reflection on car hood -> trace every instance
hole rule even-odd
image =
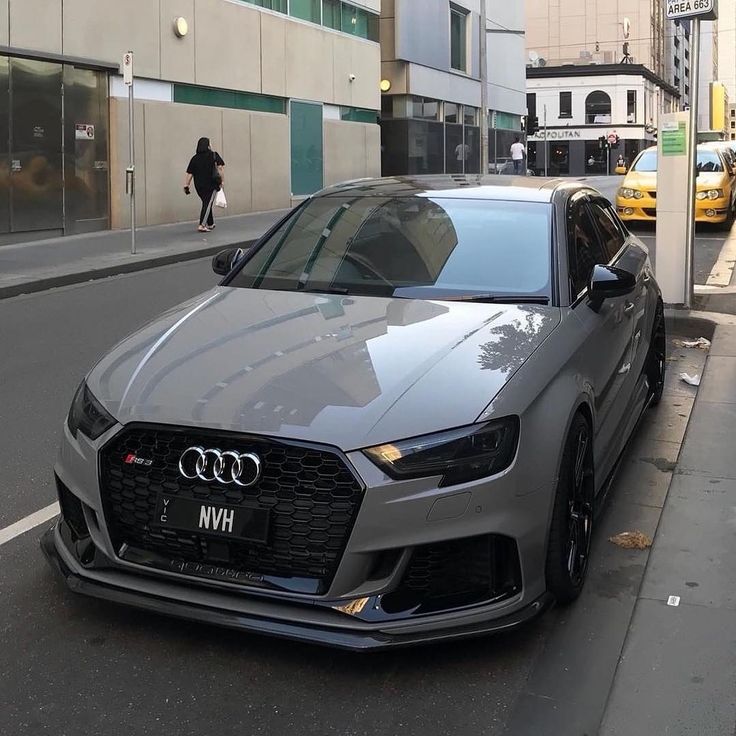
[[[629,188],[656,191],[657,183],[657,172],[639,172],[633,171],[626,176],[622,187]],[[699,188],[716,187],[722,187],[725,183],[727,176],[724,172],[701,172],[697,178],[697,184]]]
[[[323,295],[219,287],[171,311],[127,339],[105,356],[87,378],[91,390],[111,413],[123,423],[138,421],[216,428],[322,442],[347,450],[472,423],[508,380],[560,321],[559,308],[533,305],[503,305]]]

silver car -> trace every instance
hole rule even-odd
[[[665,365],[665,330],[662,302],[645,246],[626,230],[610,203],[593,190],[565,180],[458,176],[358,181],[329,188],[300,205],[246,253],[233,249],[214,258],[215,272],[227,275],[219,286],[168,312],[119,344],[90,371],[72,402],[55,471],[62,515],[41,541],[43,549],[73,591],[198,621],[358,650],[483,634],[523,623],[553,601],[571,603],[583,588],[596,515],[622,452],[646,407],[661,397]]]

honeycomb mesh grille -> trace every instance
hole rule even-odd
[[[268,439],[197,430],[183,430],[145,425],[131,425],[113,438],[100,455],[100,477],[104,513],[111,539],[116,551],[124,543],[132,547],[195,562],[226,564],[230,569],[282,578],[311,578],[329,586],[338,565],[359,508],[363,492],[360,484],[340,456],[326,450]],[[152,528],[158,497],[161,493],[215,503],[256,505],[271,512],[268,544],[218,538],[169,529]],[[178,462],[185,449],[197,445],[241,452],[256,452],[261,457],[263,474],[255,487],[247,488],[185,479],[179,472]],[[153,462],[150,467],[124,463],[128,453]]]

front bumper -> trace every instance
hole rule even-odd
[[[656,222],[656,199],[645,197],[641,199],[626,199],[617,197],[617,211],[621,219],[625,221]],[[703,223],[721,223],[727,221],[729,214],[729,201],[727,197],[715,200],[697,200],[695,208],[695,221]]]
[[[152,612],[227,628],[355,651],[369,651],[480,636],[509,630],[524,624],[542,613],[553,601],[547,592],[535,600],[515,609],[511,600],[504,606],[475,606],[462,610],[415,620],[371,624],[357,621],[345,614],[337,612],[326,602],[320,606],[288,603],[250,597],[241,599],[234,607],[233,597],[142,575],[132,575],[111,561],[96,568],[82,563],[68,543],[69,533],[62,516],[41,538],[41,547],[49,562],[60,574],[69,588],[74,592]]]

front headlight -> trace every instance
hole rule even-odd
[[[696,199],[702,201],[706,199],[715,200],[723,197],[723,189],[712,189],[710,190],[704,190],[696,192]]]
[[[364,454],[390,477],[399,480],[423,477],[442,476],[439,486],[454,485],[499,473],[509,467],[515,457],[519,433],[519,417],[508,418],[370,448],[363,450]]]
[[[634,190],[634,197],[637,199],[641,199],[644,197],[644,193],[643,192],[638,190]]]
[[[630,199],[634,198],[635,192],[632,188],[623,187],[619,189],[619,193],[621,197],[626,199]]]
[[[81,383],[75,394],[68,416],[67,421],[70,431],[76,439],[79,430],[90,439],[95,440],[114,425],[116,421],[92,394],[85,382]]]

